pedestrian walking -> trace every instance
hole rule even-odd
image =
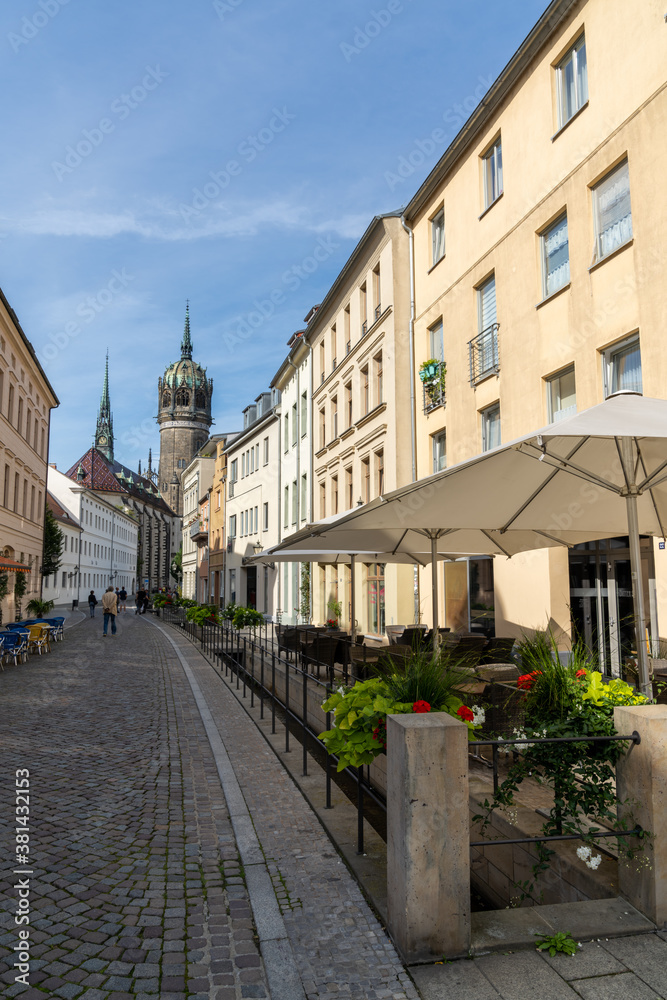
[[[141,614],[146,597],[146,592],[142,589],[137,589],[135,600],[136,604],[135,614]]]
[[[88,600],[90,615],[91,618],[95,616],[95,608],[98,602],[95,595],[92,589],[88,597]]]
[[[107,632],[109,621],[111,622],[111,634],[116,635],[117,598],[113,586],[109,586],[102,598],[102,605],[104,614],[103,637],[107,637]]]
[[[118,587],[115,587],[115,592],[117,600],[117,609],[119,612],[120,608],[120,591]]]
[[[124,587],[122,587],[119,594],[120,600],[120,611],[126,611],[126,607],[127,593]]]

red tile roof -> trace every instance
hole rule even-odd
[[[157,492],[157,488],[146,478],[135,473],[118,462],[110,460],[92,446],[64,475],[76,482],[79,465],[84,471],[83,485],[91,491],[117,493],[121,495],[128,495],[173,517],[174,512]]]

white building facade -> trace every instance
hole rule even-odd
[[[128,508],[103,499],[99,494],[76,483],[54,468],[49,466],[47,479],[49,491],[61,506],[80,527],[76,569],[76,585],[64,589],[71,591],[71,598],[60,597],[58,603],[76,600],[81,604],[86,604],[88,593],[93,590],[99,599],[108,586],[125,590],[130,594],[135,591],[138,530],[137,520]],[[48,583],[53,586],[52,578]]]
[[[47,489],[47,504],[63,536],[60,566],[54,574],[42,576],[42,599],[46,601],[52,600],[56,606],[71,606],[78,596],[79,553],[82,531],[78,519],[72,516],[57,500]]]
[[[293,335],[288,344],[290,351],[270,385],[280,390],[280,439],[279,443],[281,490],[279,528],[281,540],[312,521],[312,455],[311,440],[312,418],[312,365],[309,345],[305,341],[303,330]],[[310,617],[310,563],[280,563],[278,586],[278,605],[276,609],[282,623],[295,624]],[[314,310],[306,318],[307,323],[314,314]]]
[[[207,544],[209,526],[200,524],[200,503],[210,492],[213,482],[217,445],[222,436],[214,435],[203,445],[190,463],[181,473],[181,486],[183,502],[182,529],[182,593],[184,597],[203,603],[207,602],[209,597],[207,583],[199,580],[200,542],[205,538]]]
[[[251,565],[247,560],[259,551],[277,543],[280,539],[281,467],[279,451],[280,425],[280,392],[274,387],[270,392],[261,393],[254,402],[243,411],[243,429],[230,446],[227,457],[226,510],[227,532],[225,603],[233,603],[254,608],[274,620],[279,607],[278,574],[276,567]]]

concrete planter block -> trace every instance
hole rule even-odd
[[[469,817],[468,806],[468,730],[464,724],[445,713],[387,716],[387,855],[388,927],[401,957],[409,964],[467,955],[471,946]]]
[[[619,858],[619,888],[622,896],[659,927],[667,925],[667,774],[667,706],[661,705],[618,706],[614,710],[614,723],[618,732],[624,735],[637,731],[641,737],[641,743],[630,747],[617,766],[617,792],[620,803],[618,815],[632,825],[636,822],[653,836],[634,860]]]

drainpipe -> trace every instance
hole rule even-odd
[[[410,410],[411,434],[412,483],[417,480],[415,394],[414,336],[415,312],[415,283],[414,252],[414,232],[406,223],[404,214],[400,220],[402,226],[408,235],[409,243],[409,272],[410,294],[409,343]],[[420,621],[419,569],[415,563],[414,570],[414,620],[416,624]]]

